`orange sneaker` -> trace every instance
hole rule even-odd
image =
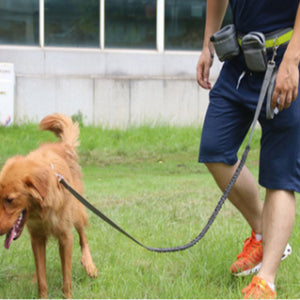
[[[276,299],[276,292],[271,289],[268,284],[263,278],[256,276],[254,276],[251,283],[241,291],[244,295],[244,299]]]
[[[262,259],[263,255],[262,241],[257,241],[254,233],[252,230],[251,236],[245,240],[243,249],[241,253],[237,255],[237,260],[231,265],[230,270],[233,275],[238,276],[244,276],[252,274],[258,272],[261,266]]]
[[[251,236],[245,240],[243,249],[241,253],[237,255],[237,260],[231,265],[230,270],[233,276],[243,276],[250,275],[256,273],[260,270],[263,255],[262,240],[257,242],[255,234],[252,230]],[[287,244],[281,259],[282,260],[286,259],[292,252],[291,245]]]

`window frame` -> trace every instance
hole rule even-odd
[[[153,51],[158,53],[171,52],[198,52],[203,49],[195,50],[191,50],[187,49],[177,50],[165,49],[165,0],[156,0],[156,4],[157,8],[156,13],[156,47],[153,49],[140,49],[142,48],[126,49],[121,48],[119,49],[106,47],[105,42],[105,0],[99,0],[99,47],[94,48],[84,47],[75,47],[53,46],[45,46],[45,0],[39,0],[39,45],[35,46],[19,45],[18,47],[26,47],[24,48],[33,47],[37,47],[43,49],[70,49],[79,50],[86,49],[108,51],[112,50],[127,51],[129,50],[145,52]],[[16,45],[0,45],[0,47],[6,46],[16,47]]]
[[[159,53],[164,52],[165,26],[165,0],[157,0],[156,21],[156,49]],[[99,0],[99,19],[100,17],[99,26],[99,49],[102,50],[110,49],[105,47],[105,0]],[[45,34],[44,36],[45,28],[45,0],[39,0],[39,44],[41,48],[54,48],[50,46],[45,46]],[[138,48],[134,50],[139,50],[144,51]],[[57,48],[65,48],[63,47],[54,47]],[[145,50],[148,51],[150,50]]]

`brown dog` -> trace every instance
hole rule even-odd
[[[51,235],[58,239],[63,275],[63,292],[66,298],[72,298],[71,268],[72,264],[72,252],[73,240],[72,229],[74,225],[80,237],[80,244],[82,253],[81,262],[88,275],[94,278],[97,276],[97,270],[92,260],[87,238],[83,227],[87,225],[88,219],[84,206],[70,194],[58,181],[56,173],[61,174],[69,184],[75,188],[79,193],[83,193],[83,185],[81,179],[81,170],[77,160],[76,148],[79,144],[78,140],[79,132],[78,124],[73,124],[69,117],[59,114],[55,114],[45,117],[40,124],[40,129],[54,132],[61,140],[56,143],[43,144],[37,149],[31,152],[26,156],[16,156],[7,160],[0,173],[0,235],[6,234],[5,247],[9,248],[12,242],[20,236],[26,222],[31,237],[31,241],[35,262],[39,298],[48,298],[46,275],[46,246],[47,238]]]

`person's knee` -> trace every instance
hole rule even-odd
[[[288,201],[285,199],[289,199],[291,201],[295,201],[295,195],[294,191],[285,190],[277,189],[272,189],[266,188],[266,201],[275,199],[280,199],[284,201]]]

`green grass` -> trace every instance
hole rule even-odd
[[[105,130],[100,128],[86,127],[81,128],[81,145],[79,149],[80,162],[84,173],[85,197],[105,214],[144,244],[154,247],[170,247],[184,244],[194,238],[204,226],[215,207],[221,195],[212,178],[204,166],[199,164],[197,160],[201,129],[192,127],[145,126],[126,130]],[[183,252],[164,254],[153,253],[141,248],[89,212],[90,224],[87,233],[93,258],[99,273],[98,279],[92,280],[86,275],[80,263],[80,252],[78,238],[74,230],[73,273],[73,298],[205,298],[241,298],[240,290],[248,284],[251,278],[233,278],[228,271],[230,265],[240,251],[244,240],[250,233],[248,225],[232,205],[227,201],[207,234],[197,245]],[[13,243],[9,251],[0,246],[0,298],[37,298],[36,284],[31,281],[35,269],[28,234],[25,230],[21,237]],[[9,157],[16,154],[25,154],[37,147],[40,142],[57,140],[51,133],[38,131],[36,125],[28,125],[20,127],[0,128],[0,166]],[[282,263],[279,270],[276,283],[279,298],[300,298],[299,286],[300,276],[298,269],[300,258],[299,254],[300,234],[298,227],[299,215],[297,214],[294,230],[290,242],[294,251],[291,257]],[[47,269],[49,298],[62,298],[62,278],[57,243],[52,238],[47,245]],[[253,174],[257,177],[260,134],[258,130],[254,136],[247,164]]]

